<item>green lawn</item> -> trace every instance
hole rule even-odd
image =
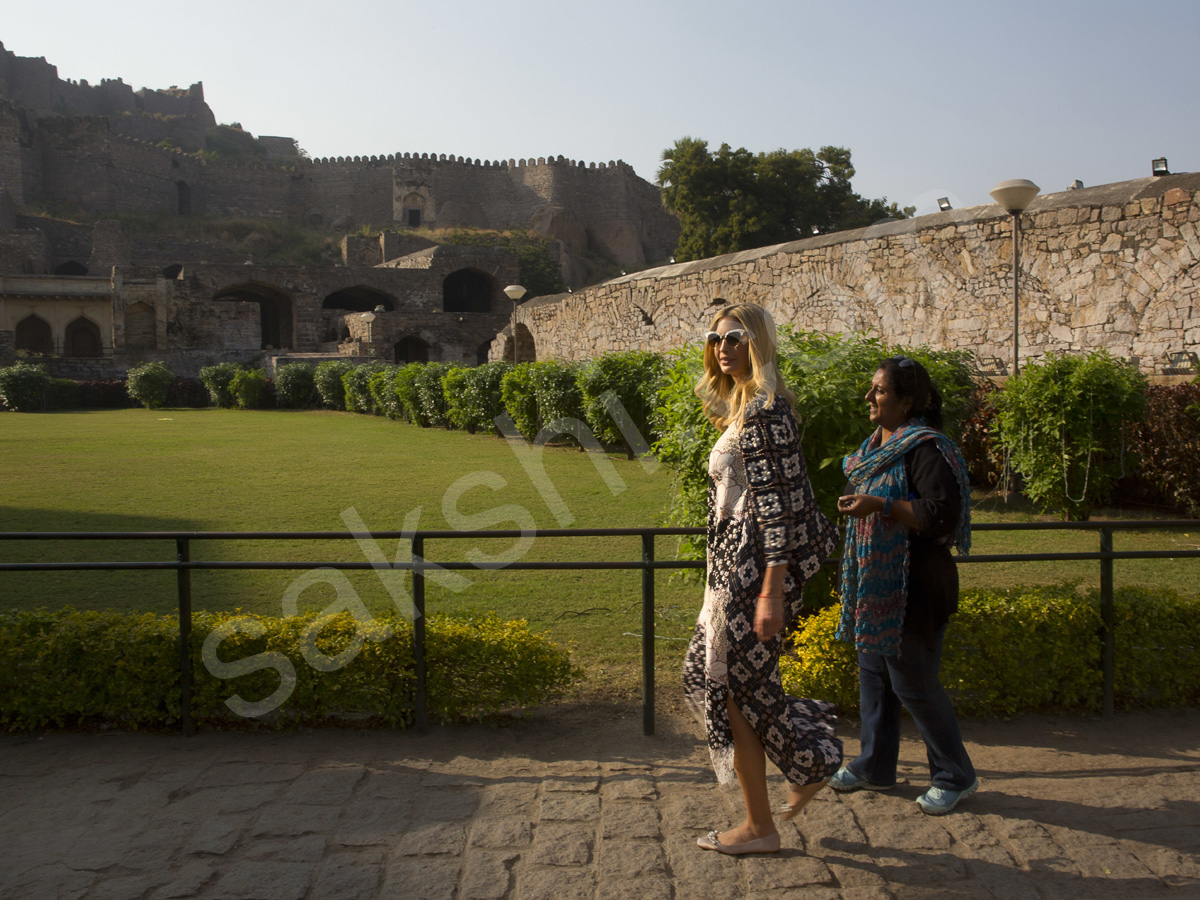
[[[537,461],[545,474],[534,480],[511,447],[496,437],[428,429],[348,413],[212,410],[129,410],[0,416],[0,457],[3,467],[0,531],[347,530],[347,516],[374,530],[426,529],[635,527],[660,524],[672,489],[672,473],[664,467],[648,473],[640,462],[551,447]],[[455,584],[428,584],[428,612],[494,611],[507,618],[521,618],[574,651],[595,690],[620,694],[636,689],[640,670],[640,572],[486,572],[458,572]],[[174,612],[176,602],[173,572],[9,573],[0,573],[0,608],[66,606]],[[534,535],[526,548],[513,541],[441,540],[426,545],[426,559],[469,559],[471,553],[519,555],[522,560],[638,559],[639,539],[558,539]],[[304,570],[274,572],[198,571],[193,574],[194,607],[282,615],[284,600]],[[659,678],[672,682],[701,601],[699,583],[660,573],[656,580]],[[173,560],[174,546],[166,542],[0,542],[0,560]],[[192,559],[364,560],[356,542],[197,542],[191,548]],[[962,566],[963,586],[1099,580],[1096,563]],[[977,534],[976,553],[1097,548],[1094,533]],[[1116,564],[1117,583],[1163,584],[1191,594],[1200,582],[1200,560]],[[373,571],[346,575],[367,608],[382,610],[395,601]],[[1194,533],[1117,535],[1117,548],[1195,546]],[[299,593],[300,609],[323,609],[337,598],[332,586],[319,582]],[[1031,518],[1028,508],[979,506],[979,521]],[[674,540],[658,539],[657,558],[673,556]],[[399,542],[380,540],[378,552],[393,560]]]

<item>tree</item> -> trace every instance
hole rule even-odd
[[[753,154],[744,148],[733,150],[725,143],[715,152],[710,152],[706,141],[685,136],[664,152],[657,177],[665,207],[679,216],[682,228],[675,258],[684,261],[796,240],[814,234],[866,226],[885,218],[904,218],[914,212],[883,199],[867,200],[854,192],[850,184],[854,173],[849,149],[823,146],[818,154],[808,149]]]

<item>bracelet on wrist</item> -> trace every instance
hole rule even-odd
[[[764,599],[773,600],[777,599],[781,600],[783,595],[777,595],[759,594],[757,599]]]
[[[890,497],[884,499],[883,507],[881,513],[885,517],[891,517],[894,498]]]

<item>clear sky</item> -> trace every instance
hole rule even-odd
[[[254,135],[289,135],[313,157],[425,152],[492,160],[556,155],[593,162],[622,159],[653,182],[663,150],[685,135],[758,151],[841,145],[852,150],[856,191],[931,213],[944,195],[958,208],[992,202],[987,192],[1000,180],[1029,177],[1050,194],[1079,179],[1089,186],[1147,176],[1153,157],[1168,156],[1172,172],[1200,170],[1200,80],[1196,73],[1200,1],[1164,0],[1150,4],[1097,0],[908,2],[777,0],[508,0],[323,0],[209,0],[203,3],[59,0],[56,3],[8,2],[0,21],[0,42],[18,56],[45,57],[65,79],[121,78],[137,90],[203,82],[207,101],[221,123],[239,122]]]

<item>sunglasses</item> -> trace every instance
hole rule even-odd
[[[916,364],[914,360],[905,356],[896,356],[889,359],[889,361],[897,363],[898,367],[902,368],[911,367]]]
[[[723,341],[731,341],[734,345],[738,345],[749,342],[752,337],[749,331],[742,329],[731,329],[723,335],[715,331],[706,332],[706,342],[709,344],[718,345]]]

